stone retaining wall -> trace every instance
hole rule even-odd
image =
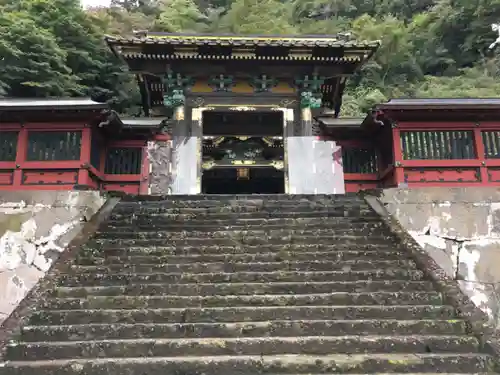
[[[441,188],[401,189],[386,189],[380,192],[378,199],[383,203],[386,209],[434,259],[449,275],[458,281],[462,289],[478,307],[488,314],[495,325],[500,327],[500,188]]]
[[[46,273],[54,262],[72,239],[79,233],[83,224],[93,216],[105,202],[105,198],[100,196],[98,192],[78,191],[33,191],[11,192],[0,192],[0,323],[8,317],[28,292]]]

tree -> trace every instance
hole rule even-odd
[[[0,54],[2,58],[0,62],[0,80],[3,91],[10,96],[25,97],[41,97],[78,95],[82,93],[82,87],[79,83],[78,79],[66,65],[67,53],[59,46],[55,37],[48,31],[38,27],[28,14],[21,12],[0,13],[0,34],[2,42],[0,46]]]
[[[291,9],[284,3],[274,0],[236,0],[221,21],[221,28],[225,31],[237,34],[268,34],[266,35],[294,34],[296,30],[291,24]]]

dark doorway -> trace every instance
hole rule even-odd
[[[202,193],[207,194],[281,194],[285,192],[284,154],[283,131],[283,113],[279,111],[207,111],[203,113]]]
[[[241,177],[241,169],[233,168],[219,168],[203,172],[202,181],[202,194],[281,194],[285,193],[284,175],[284,171],[279,171],[273,168],[249,168],[243,174],[248,173],[248,176]]]

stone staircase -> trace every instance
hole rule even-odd
[[[381,220],[359,196],[271,196],[183,196],[160,200],[140,198],[120,202],[97,234],[80,252],[74,263],[59,277],[58,285],[30,316],[16,339],[8,344],[0,374],[13,375],[187,375],[439,373],[495,373],[495,359],[482,352],[477,338],[469,334],[466,322],[458,318],[453,308],[447,305]]]

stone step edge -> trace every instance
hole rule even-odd
[[[382,354],[374,353],[372,354],[346,354],[320,355],[303,355],[299,354],[291,355],[257,356],[247,356],[243,355],[227,356],[194,356],[172,357],[135,357],[113,358],[70,359],[27,361],[10,361],[4,362],[2,367],[6,368],[5,364],[12,366],[33,366],[40,367],[44,366],[57,368],[67,365],[71,366],[81,364],[110,364],[118,362],[121,365],[139,363],[145,364],[152,363],[189,363],[196,364],[200,363],[207,364],[219,362],[234,362],[245,361],[252,365],[267,363],[271,364],[277,361],[283,362],[288,365],[309,363],[313,365],[319,363],[331,362],[346,363],[353,362],[358,363],[364,360],[406,361],[409,365],[416,362],[421,363],[423,359],[443,358],[448,358],[453,359],[459,357],[466,359],[479,358],[491,358],[489,354],[477,353],[470,354],[462,353],[443,353],[435,354],[431,353],[407,354]]]
[[[371,269],[364,270],[344,271],[272,271],[264,272],[256,271],[254,272],[250,271],[228,272],[206,272],[200,273],[178,272],[143,272],[139,273],[135,272],[128,272],[112,273],[104,276],[106,277],[111,276],[115,277],[122,276],[139,276],[137,277],[156,275],[181,276],[193,276],[202,277],[210,275],[224,276],[233,275],[265,275],[267,276],[279,274],[310,275],[323,274],[326,276],[330,275],[347,274],[359,273],[360,274],[382,274],[393,271],[398,272],[403,271],[399,268]],[[74,273],[60,274],[66,276],[72,276],[76,277],[83,276],[92,275],[92,272],[83,273],[73,274]],[[404,270],[410,273],[417,273],[423,275],[423,271],[416,269]]]
[[[284,336],[262,337],[240,337],[236,338],[232,337],[226,338],[222,337],[184,338],[147,338],[113,339],[83,340],[73,341],[43,341],[21,342],[11,342],[7,343],[6,347],[16,347],[22,345],[27,345],[31,347],[39,346],[54,347],[76,346],[83,344],[89,344],[106,343],[110,344],[141,343],[153,343],[157,344],[176,343],[182,344],[199,343],[206,345],[210,344],[217,345],[220,340],[228,343],[249,342],[274,342],[278,341],[283,342],[311,341],[315,340],[341,342],[345,340],[356,340],[370,342],[378,340],[404,340],[408,339],[423,340],[429,339],[436,340],[442,339],[445,340],[458,340],[467,339],[467,341],[479,341],[476,337],[465,334],[459,335],[418,335],[412,334],[410,335],[364,335],[320,336],[300,336],[294,337]]]
[[[346,266],[359,263],[361,264],[368,263],[372,265],[377,264],[381,266],[386,264],[391,265],[399,264],[400,266],[417,267],[414,261],[410,259],[405,260],[399,259],[388,260],[380,259],[360,259],[358,260],[325,260],[321,261],[317,260],[286,260],[270,262],[237,262],[238,266],[258,267],[261,266],[277,266],[281,265],[285,266],[314,265],[333,265]],[[218,266],[233,264],[229,258],[227,262],[210,262],[175,263],[164,262],[148,263],[141,262],[140,264],[117,264],[95,265],[90,265],[74,264],[70,266],[72,270],[88,269],[93,270],[101,268],[116,268],[159,267],[172,266],[181,268],[181,266],[190,267],[194,267],[205,266],[203,267]]]
[[[377,309],[381,310],[386,309],[403,309],[407,310],[411,309],[432,307],[433,308],[447,308],[453,310],[455,310],[453,306],[444,304],[440,305],[432,305],[428,304],[420,305],[404,305],[401,304],[397,305],[330,305],[278,306],[249,306],[227,307],[196,307],[174,308],[159,308],[137,309],[63,309],[58,309],[54,310],[50,309],[39,310],[36,312],[55,312],[59,313],[82,312],[100,312],[104,311],[111,312],[126,312],[126,313],[151,311],[156,312],[164,312],[168,311],[175,312],[180,312],[202,310],[221,311],[238,309],[237,310],[266,310],[305,309],[368,309]]]
[[[246,326],[247,325],[265,327],[271,325],[302,323],[331,324],[363,324],[373,322],[373,324],[378,322],[391,323],[413,324],[422,323],[434,323],[438,324],[443,323],[455,324],[459,323],[466,324],[466,320],[462,319],[372,319],[334,320],[330,319],[297,319],[293,320],[252,321],[226,322],[215,322],[171,323],[99,323],[77,324],[43,325],[26,325],[21,328],[22,331],[29,331],[43,329],[53,329],[58,328],[62,329],[77,328],[116,327],[131,328],[139,326],[144,327],[179,327],[184,326],[207,327],[222,325],[232,327]]]

